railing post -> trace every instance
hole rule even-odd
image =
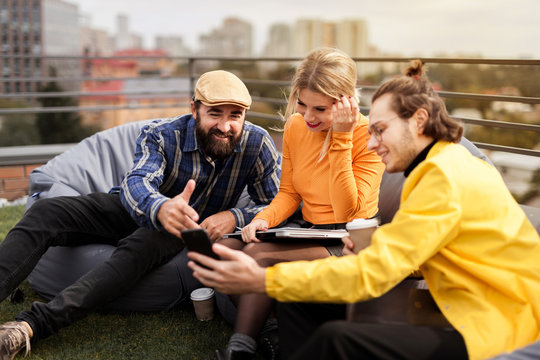
[[[189,57],[188,62],[188,68],[190,83],[190,96],[193,96],[195,88],[195,81],[194,83],[195,77],[195,71],[194,67],[195,62],[195,58],[191,57]]]

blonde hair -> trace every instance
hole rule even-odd
[[[341,95],[346,96],[357,96],[356,91],[356,82],[357,78],[356,63],[346,54],[338,49],[330,48],[321,48],[311,52],[300,64],[293,78],[287,106],[285,111],[284,118],[287,122],[285,126],[287,129],[289,119],[296,111],[296,104],[299,91],[305,89],[328,96],[336,100],[340,99]],[[320,162],[327,153],[331,136],[332,129],[330,128],[326,137],[319,159]]]

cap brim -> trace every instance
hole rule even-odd
[[[228,100],[226,101],[210,102],[203,100],[199,99],[199,101],[203,104],[207,106],[211,106],[230,105],[235,105],[241,107],[245,109],[249,109],[250,107],[250,105],[246,105],[245,103],[236,102]]]

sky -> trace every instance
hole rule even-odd
[[[252,23],[254,31],[254,50],[259,53],[265,45],[269,26],[276,23],[294,24],[297,19],[316,19],[330,21],[349,19],[363,19],[367,22],[369,42],[384,53],[405,56],[437,56],[480,55],[493,58],[527,58],[540,59],[540,0],[314,0],[117,0],[64,0],[77,4],[81,13],[89,16],[91,26],[114,33],[116,28],[116,15],[123,14],[128,15],[130,32],[142,35],[145,47],[154,46],[154,37],[158,35],[179,35],[192,50],[196,50],[199,36],[221,26],[223,19],[227,17],[236,17]]]

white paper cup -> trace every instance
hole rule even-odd
[[[353,252],[357,253],[361,250],[370,245],[371,241],[371,237],[373,233],[378,227],[378,219],[365,219],[359,218],[351,221],[346,224],[346,228],[354,244]]]
[[[200,288],[191,292],[190,297],[193,303],[197,319],[201,321],[207,321],[213,319],[214,315],[214,290],[211,288]]]

